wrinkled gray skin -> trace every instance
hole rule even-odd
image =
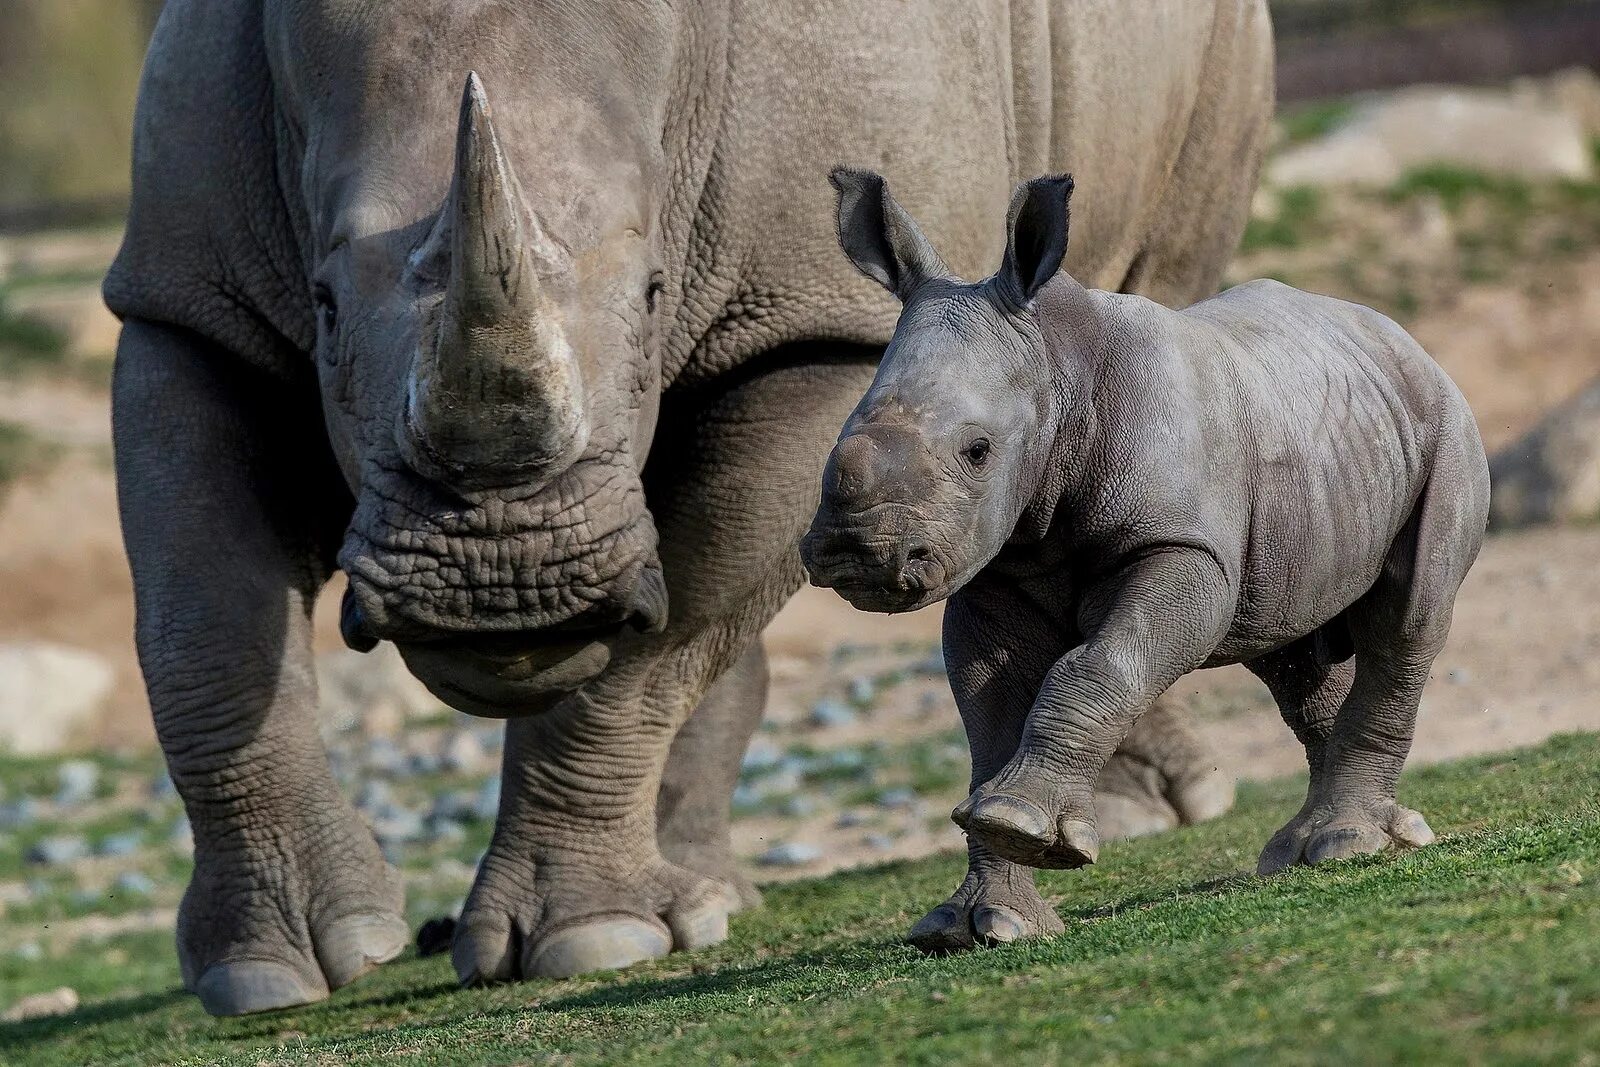
[[[952,815],[970,837],[971,871],[954,896],[912,930],[912,941],[931,950],[1059,930],[1022,867],[1071,868],[1095,862],[1101,841],[1092,794],[1098,774],[1152,701],[1190,670],[1242,662],[1266,682],[1306,751],[1312,780],[1304,807],[1263,849],[1260,872],[1431,841],[1426,820],[1396,802],[1395,784],[1410,747],[1421,690],[1448,631],[1455,595],[1483,540],[1489,495],[1487,463],[1473,416],[1451,379],[1398,325],[1373,310],[1266,281],[1252,282],[1179,312],[1137,296],[1090,290],[1059,270],[1067,245],[1070,177],[1021,184],[1009,212],[1007,249],[999,273],[975,285],[956,279],[877,174],[838,171],[840,242],[855,265],[904,300],[903,314],[871,388],[846,423],[826,470],[822,503],[801,549],[811,576],[867,610],[909,610],[949,597],[943,638],[952,684],[973,750],[972,793]]]
[[[1114,191],[1083,222],[1096,237],[1073,265],[1085,277],[1180,304],[1210,292],[1244,221],[1270,110],[1270,37],[1262,0],[1036,3],[843,3],[500,0],[169,0],[151,48],[137,119],[135,189],[127,238],[105,290],[124,322],[113,397],[121,507],[138,599],[138,642],[159,736],[196,831],[196,871],[178,922],[183,975],[211,1012],[233,1014],[316,1000],[402,949],[401,886],[331,776],[315,727],[309,611],[334,569],[349,575],[343,633],[355,648],[393,639],[418,677],[457,708],[510,721],[499,822],[455,937],[454,964],[467,983],[603,969],[715,941],[750,888],[736,877],[727,839],[728,799],[767,684],[757,635],[804,577],[796,551],[835,432],[869,383],[897,309],[837,256],[823,162],[849,158],[894,169],[957,264],[975,267],[999,254],[992,219],[1016,178],[1071,159]],[[1152,732],[1120,782],[1146,820],[1171,813],[1204,756],[1178,728]]]

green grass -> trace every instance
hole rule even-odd
[[[1323,216],[1323,191],[1312,186],[1295,186],[1282,190],[1275,214],[1265,218],[1251,217],[1241,240],[1240,251],[1246,254],[1266,249],[1292,249],[1325,236]]]
[[[1292,780],[1245,789],[1237,811],[1214,824],[1107,848],[1099,867],[1041,878],[1070,929],[1061,939],[941,959],[923,959],[897,941],[909,923],[948,892],[962,870],[956,856],[903,863],[772,889],[765,910],[737,919],[727,944],[611,977],[459,991],[445,959],[403,959],[314,1008],[237,1020],[209,1020],[177,986],[170,946],[151,934],[123,935],[44,964],[0,963],[4,987],[15,992],[71,983],[91,998],[74,1016],[0,1029],[0,1060],[27,1064],[190,1063],[745,1063],[803,1059],[812,1063],[1125,1062],[1367,1063],[1436,1061],[1593,1063],[1600,1044],[1600,738],[1569,735],[1532,750],[1414,772],[1403,785],[1403,798],[1428,813],[1442,840],[1426,850],[1260,879],[1246,873],[1263,838],[1297,805],[1301,786]]]
[[[8,485],[17,478],[35,470],[46,462],[53,454],[53,449],[38,440],[23,427],[7,422],[0,421],[0,495],[3,495]]]
[[[1356,100],[1351,97],[1340,97],[1288,106],[1279,113],[1278,120],[1282,128],[1285,143],[1292,144],[1318,139],[1330,133],[1343,124],[1355,112]]]

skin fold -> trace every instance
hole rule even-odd
[[[1312,780],[1304,807],[1264,847],[1260,872],[1432,841],[1424,817],[1397,804],[1395,786],[1411,743],[1421,690],[1448,631],[1455,596],[1483,541],[1489,496],[1488,466],[1474,419],[1457,387],[1402,328],[1372,309],[1258,280],[1178,312],[1138,297],[1088,289],[1062,271],[1073,178],[1035,178],[1015,191],[1001,270],[976,285],[955,278],[878,174],[837,170],[840,242],[854,265],[903,300],[903,314],[871,388],[846,422],[825,474],[822,503],[801,548],[812,579],[868,610],[909,610],[946,598],[945,659],[973,752],[972,794],[952,814],[970,838],[970,874],[954,896],[915,927],[910,938],[930,950],[1060,931],[1022,867],[1071,868],[1095,862],[1101,842],[1093,791],[1108,762],[1158,697],[1188,671],[1242,662],[1266,682],[1306,751]]]
[[[959,269],[999,253],[991,220],[1017,178],[1073,159],[1117,190],[1083,220],[1097,237],[1072,264],[1086,279],[1182,305],[1213,291],[1245,221],[1271,113],[1271,41],[1263,0],[1163,0],[1129,12],[1116,1],[917,3],[886,19],[881,3],[602,0],[169,0],[151,46],[136,119],[134,191],[126,240],[104,288],[123,323],[113,399],[120,506],[138,602],[138,645],[161,744],[196,831],[196,871],[177,930],[186,980],[213,1014],[237,1014],[314,1001],[401,950],[400,885],[331,776],[316,736],[309,611],[334,570],[349,577],[341,630],[354,649],[395,641],[413,673],[456,709],[508,719],[501,813],[453,945],[457,973],[468,984],[605,969],[717,940],[733,907],[754,899],[728,852],[728,797],[767,688],[758,634],[804,578],[798,552],[827,454],[894,329],[896,306],[837,257],[824,172],[836,160],[890,164]],[[1134,830],[1205,816],[1215,761],[1175,722],[1130,737],[1118,803]]]

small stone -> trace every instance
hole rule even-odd
[[[370,779],[363,783],[357,793],[355,803],[358,810],[370,814],[394,803],[393,789],[384,781],[377,779]]]
[[[929,717],[938,712],[944,707],[945,703],[938,694],[931,692],[923,692],[919,698],[918,703],[918,712],[923,717]]]
[[[413,776],[421,776],[438,774],[443,766],[441,757],[431,752],[420,752],[410,756],[407,765],[407,771]]]
[[[70,987],[61,987],[52,991],[25,997],[17,1001],[0,1014],[0,1021],[11,1023],[66,1015],[76,1010],[80,1002],[78,993]]]
[[[817,808],[817,801],[811,796],[801,793],[797,793],[787,797],[783,803],[783,813],[788,817],[803,818],[814,814]]]
[[[140,871],[128,871],[119,875],[112,885],[115,892],[138,897],[147,897],[153,894],[157,886],[151,877]]]
[[[97,856],[106,857],[124,857],[137,852],[143,845],[143,835],[135,830],[111,835],[101,840],[94,850]]]
[[[498,815],[501,796],[501,783],[499,778],[495,777],[486,781],[480,790],[474,804],[474,813],[479,820],[487,822],[495,820]]]
[[[466,829],[458,822],[452,819],[433,816],[428,820],[426,829],[428,838],[432,841],[445,844],[457,843],[465,839],[467,835]]]
[[[149,791],[150,798],[157,801],[164,801],[175,799],[178,795],[175,784],[170,776],[166,771],[162,771],[150,782]]]
[[[1463,685],[1470,684],[1471,680],[1471,675],[1469,671],[1464,668],[1453,668],[1447,674],[1447,680],[1450,684],[1457,685]]]
[[[192,854],[194,850],[194,844],[191,824],[189,819],[185,816],[180,816],[172,825],[167,838],[168,844],[182,854]]]
[[[28,962],[36,962],[44,957],[44,951],[41,945],[35,941],[28,941],[17,946],[12,953],[13,957]]]
[[[883,833],[870,833],[863,838],[863,844],[875,851],[890,851],[895,847],[896,841],[891,835]]]
[[[482,769],[486,761],[486,753],[476,733],[470,730],[463,729],[453,731],[445,741],[440,756],[442,768],[451,773],[461,774],[472,773]]]
[[[912,670],[916,673],[929,676],[944,677],[948,671],[942,649],[936,648],[926,656],[919,660],[913,665]]]
[[[859,719],[855,711],[839,701],[831,699],[824,699],[817,702],[810,712],[809,721],[812,726],[819,728],[847,727],[854,724]]]
[[[827,755],[821,762],[822,766],[832,770],[857,770],[864,767],[866,761],[864,753],[860,749],[849,748],[835,750]]]
[[[796,792],[802,785],[803,773],[796,765],[781,765],[774,771],[739,786],[761,799],[777,797]]]
[[[60,866],[81,860],[89,855],[89,845],[82,835],[56,835],[41,839],[28,850],[26,858],[29,863],[48,866]]]
[[[441,954],[450,950],[456,926],[456,919],[447,916],[427,920],[419,929],[416,936],[416,944],[419,956],[426,957]]]
[[[369,741],[365,755],[365,763],[369,772],[380,775],[391,776],[398,776],[404,773],[409,765],[405,755],[393,741],[385,737],[377,737]]]
[[[918,796],[913,790],[903,787],[897,787],[885,790],[878,795],[877,802],[878,806],[888,809],[900,809],[914,806],[918,801]]]
[[[381,845],[390,843],[399,844],[413,842],[423,837],[425,832],[424,820],[418,813],[398,804],[387,804],[372,814],[373,833]]]
[[[75,807],[86,803],[94,798],[100,775],[100,768],[89,760],[71,760],[62,763],[57,769],[58,786],[54,802],[63,807]]]
[[[773,743],[762,738],[755,738],[748,747],[741,762],[741,771],[747,773],[766,770],[776,766],[781,761],[783,754]]]
[[[803,866],[819,859],[822,854],[821,849],[814,845],[802,842],[785,842],[774,847],[759,855],[757,862],[766,866]]]
[[[838,815],[835,824],[836,828],[847,829],[859,827],[867,823],[867,817],[861,812],[854,809],[846,809]]]
[[[26,828],[36,822],[39,816],[39,806],[37,801],[30,797],[21,797],[0,805],[0,829],[13,829]]]
[[[849,683],[849,697],[851,701],[859,705],[870,705],[876,696],[876,684],[872,678],[865,676],[858,676]]]
[[[463,789],[443,793],[436,797],[430,811],[430,819],[453,821],[477,819],[477,792]]]

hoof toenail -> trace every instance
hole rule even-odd
[[[974,915],[973,924],[978,938],[990,944],[1006,944],[1028,936],[1027,925],[1021,916],[1010,908],[1000,905],[990,905],[979,909]]]
[[[642,961],[666,956],[672,947],[671,937],[667,930],[639,919],[614,919],[564,928],[546,937],[537,947],[525,970],[529,975],[550,978],[564,978],[596,971],[620,969]]]
[[[968,830],[1023,840],[1043,846],[1050,844],[1056,836],[1051,820],[1043,810],[1031,802],[1005,794],[992,794],[981,799],[972,807],[968,820]]]
[[[214,964],[205,970],[196,983],[195,990],[205,1010],[213,1016],[236,1016],[283,1009],[317,1002],[327,998],[328,991],[307,981],[295,970],[281,963],[263,960],[240,960]]]
[[[1081,865],[1092,865],[1097,861],[1100,842],[1099,836],[1095,827],[1083,821],[1063,818],[1058,825],[1059,836],[1058,846],[1074,854]]]

